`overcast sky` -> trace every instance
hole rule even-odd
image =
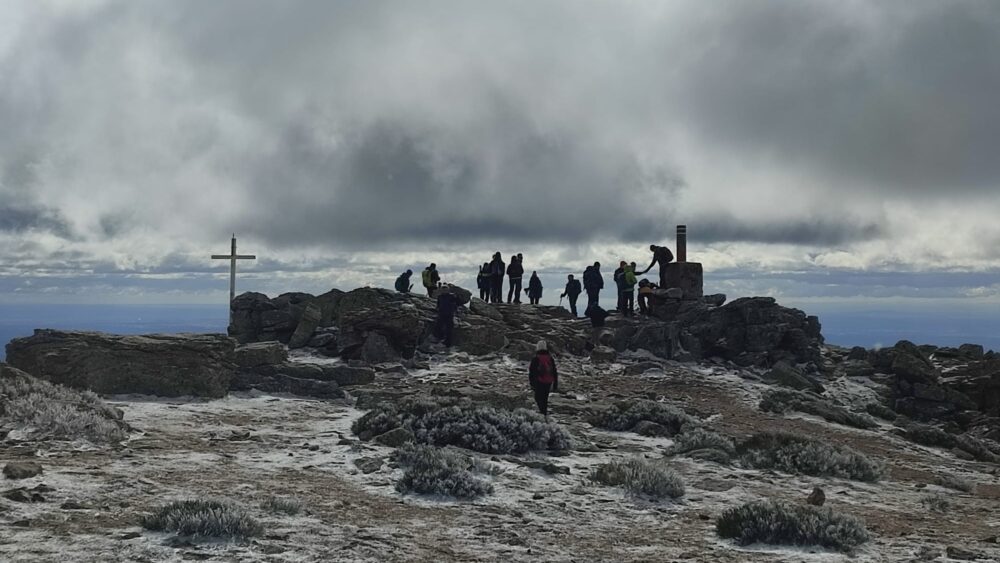
[[[0,0],[0,302],[195,302],[225,299],[228,265],[208,255],[228,252],[230,233],[240,236],[240,250],[260,257],[246,268],[239,287],[272,293],[389,284],[399,271],[436,261],[449,279],[466,284],[492,252],[524,253],[526,269],[544,271],[551,283],[593,261],[648,260],[649,242],[673,243],[674,224],[689,225],[689,259],[702,261],[709,276],[706,292],[774,295],[784,299],[955,298],[1000,301],[1000,1],[557,1],[451,2],[203,0]]]

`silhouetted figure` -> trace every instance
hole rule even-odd
[[[534,270],[529,280],[529,284],[527,290],[530,304],[538,305],[539,301],[542,296],[543,289],[541,281]]]
[[[493,303],[502,303],[502,298],[503,277],[505,272],[505,265],[499,252],[496,252],[490,264],[490,301]]]
[[[598,305],[596,304],[588,307],[584,315],[591,320],[592,328],[592,336],[593,346],[596,347],[600,345],[600,338],[604,330],[605,321],[609,313]]]
[[[540,413],[548,419],[548,401],[550,392],[558,392],[558,374],[555,361],[547,349],[547,343],[543,340],[536,344],[536,354],[529,364],[529,384],[534,392],[535,399]]]
[[[568,275],[568,280],[563,293],[559,298],[568,297],[570,310],[574,317],[578,317],[577,306],[577,299],[582,291],[580,281],[575,279],[573,275]]]
[[[432,263],[422,271],[422,283],[426,290],[429,297],[433,297],[435,289],[436,289],[440,280],[440,276],[436,268],[436,263]]]
[[[412,288],[412,284],[410,282],[413,271],[408,269],[397,278],[394,286],[396,291],[403,293],[409,293]]]
[[[624,268],[627,265],[625,261],[621,261],[618,268],[613,273],[613,278],[616,285],[617,299],[617,303],[616,308],[619,312],[624,313],[624,307],[622,298],[623,294]]]
[[[480,300],[489,301],[490,293],[490,268],[489,263],[484,263],[480,269],[477,278],[477,285],[480,295]]]
[[[673,261],[674,256],[670,249],[664,246],[650,245],[650,249],[653,253],[653,258],[649,267],[641,272],[637,272],[637,275],[642,275],[648,272],[654,265],[659,264],[659,288],[666,288],[666,270],[667,264]]]
[[[649,313],[650,298],[654,289],[656,289],[656,285],[651,283],[649,280],[644,278],[638,282],[638,302],[640,314],[644,315],[648,315]]]
[[[598,304],[599,300],[599,294],[604,286],[604,282],[603,277],[600,272],[600,262],[595,262],[593,266],[588,267],[583,274],[583,284],[588,296],[587,308]]]
[[[459,305],[458,299],[451,291],[443,290],[438,292],[437,301],[437,331],[443,342],[446,347],[451,347],[454,327],[454,317]]]
[[[634,291],[637,281],[634,271],[635,265],[633,263],[624,266],[622,277],[621,293],[622,307],[622,311],[625,316],[633,316],[634,312]]]
[[[510,263],[507,268],[506,272],[508,276],[510,285],[507,297],[507,303],[521,303],[520,298],[520,293],[522,289],[522,279],[524,271],[521,261],[520,254],[512,258]]]

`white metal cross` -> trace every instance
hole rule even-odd
[[[256,259],[256,255],[238,255],[236,249],[237,247],[235,234],[234,232],[231,244],[231,255],[212,255],[212,259],[227,259],[231,261],[230,280],[230,304],[235,297],[236,260],[245,259],[251,260]]]

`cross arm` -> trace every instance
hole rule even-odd
[[[256,255],[212,255],[211,258],[214,259],[256,259]]]

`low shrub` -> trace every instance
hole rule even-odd
[[[716,531],[721,538],[734,539],[740,545],[759,543],[782,545],[811,546],[815,545],[847,552],[868,541],[870,536],[863,522],[856,517],[835,512],[828,508],[768,501],[756,501],[725,510],[716,522]]]
[[[878,427],[878,423],[870,416],[866,414],[854,413],[821,398],[804,392],[788,389],[772,389],[764,392],[759,407],[762,411],[783,414],[793,411],[816,415],[827,421],[862,429],[869,429]]]
[[[763,432],[751,436],[737,446],[737,452],[740,463],[748,467],[763,469],[774,469],[792,473],[819,476],[832,476],[864,481],[877,481],[885,475],[885,469],[883,465],[850,448],[832,445],[822,441],[799,435],[781,432]]]
[[[880,403],[872,402],[865,405],[865,411],[869,414],[873,416],[890,422],[894,422],[898,416],[897,413],[890,408]]]
[[[995,463],[1000,461],[1000,457],[995,453],[987,442],[968,434],[951,434],[939,428],[930,425],[918,423],[911,423],[905,427],[904,434],[906,438],[916,443],[927,446],[961,450],[969,454],[976,460]]]
[[[465,499],[475,498],[493,493],[493,485],[485,480],[476,477],[470,469],[481,470],[485,467],[476,463],[469,457],[454,451],[421,444],[408,444],[396,451],[396,460],[404,469],[404,474],[396,485],[397,491],[404,493],[411,492],[449,496]]]
[[[563,450],[571,447],[570,435],[555,424],[547,422],[539,413],[525,409],[508,411],[463,401],[441,402],[424,400],[418,401],[410,400],[397,405],[382,404],[360,418],[352,426],[352,431],[363,439],[369,439],[394,428],[402,427],[411,431],[418,442],[440,446],[456,446],[490,454],[508,454],[547,449]]]
[[[928,510],[934,512],[943,513],[947,512],[951,509],[952,505],[951,501],[944,496],[937,494],[927,495],[921,499],[921,504]]]
[[[672,436],[680,433],[684,430],[696,427],[699,423],[697,419],[689,415],[679,408],[665,403],[647,400],[621,402],[591,416],[588,422],[597,427],[618,431],[631,431],[641,422],[645,421],[659,424],[667,430],[667,435]]]
[[[303,502],[299,499],[291,497],[277,497],[271,496],[263,500],[260,505],[260,508],[271,513],[280,513],[292,516],[299,514],[303,509]]]
[[[708,430],[701,428],[697,428],[690,431],[685,432],[675,437],[673,445],[667,451],[668,454],[679,454],[697,450],[708,449],[714,449],[722,451],[731,456],[736,454],[736,449],[733,440],[727,436]]]
[[[974,491],[975,487],[974,483],[951,474],[939,474],[936,479],[936,484],[943,487],[959,491],[970,493]]]
[[[989,446],[985,441],[968,434],[956,435],[956,447],[973,456],[976,460],[993,463],[1000,461],[1000,457]]]
[[[174,532],[180,535],[198,538],[231,539],[243,539],[263,534],[263,526],[242,508],[230,502],[214,500],[187,500],[173,502],[155,509],[153,513],[142,518],[142,526],[152,531]]]
[[[0,379],[0,426],[7,426],[28,431],[29,436],[70,440],[81,439],[97,444],[113,444],[125,440],[128,435],[128,425],[121,420],[121,413],[109,406],[95,394],[89,391],[80,391],[35,378],[8,368]]]
[[[643,458],[631,458],[623,461],[615,461],[597,466],[592,470],[590,478],[594,481],[611,486],[620,486],[630,493],[636,495],[642,495],[656,499],[671,498],[678,498],[684,495],[685,491],[683,483],[679,476],[661,461],[650,461]]]

